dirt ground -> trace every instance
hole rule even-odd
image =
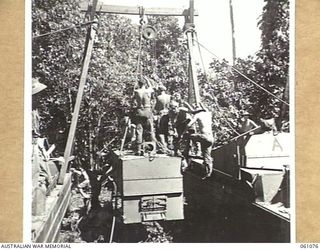
[[[103,243],[110,242],[110,236],[112,228],[113,216],[111,198],[111,192],[107,188],[103,188],[99,197],[101,207],[93,209],[88,206],[88,201],[85,200],[81,194],[74,190],[72,192],[71,202],[69,210],[66,214],[61,226],[60,238],[60,242],[67,243],[74,243],[99,242]],[[120,221],[116,218],[112,242],[158,242],[156,243],[165,242],[172,242],[172,236],[165,232],[162,226],[156,222],[144,223],[140,225],[131,225],[127,226],[121,225]]]
[[[146,223],[125,225],[118,219],[115,220],[115,225],[111,242],[120,243],[170,242],[183,243],[191,243],[200,242],[204,243],[223,242],[227,243],[232,242],[290,242],[290,224],[273,215],[246,203],[242,203],[232,202],[232,198],[226,198],[224,203],[218,203],[217,199],[210,199],[199,200],[204,194],[198,190],[194,190],[186,197],[184,209],[184,220],[152,222]],[[72,198],[70,208],[65,217],[61,227],[60,242],[71,243],[101,242],[104,243],[110,242],[113,220],[113,210],[111,200],[111,192],[107,188],[103,188],[99,197],[101,207],[93,209],[88,208],[86,202],[81,195],[73,190]]]

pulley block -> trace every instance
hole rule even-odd
[[[155,39],[157,34],[155,28],[149,25],[145,25],[147,26],[143,26],[142,29],[142,35],[145,39],[150,40]]]

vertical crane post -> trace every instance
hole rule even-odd
[[[84,58],[82,68],[80,79],[79,87],[73,113],[66,146],[64,154],[64,163],[61,168],[59,177],[58,182],[59,184],[63,184],[63,183],[67,169],[74,140],[77,123],[81,104],[88,71],[90,61],[93,48],[94,41],[96,33],[96,28],[93,23],[88,30],[85,50],[84,54]],[[93,21],[98,0],[93,0],[92,6],[88,5],[88,11],[90,14],[90,21]]]
[[[196,69],[194,51],[194,44],[193,39],[195,31],[194,28],[195,27],[194,22],[194,0],[190,0],[189,15],[186,21],[185,27],[188,45],[189,55],[189,74],[190,78],[189,83],[189,103],[192,104],[194,103],[197,107],[199,105],[200,101],[200,97],[199,88]]]

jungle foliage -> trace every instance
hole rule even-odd
[[[97,37],[95,42],[77,128],[74,152],[88,162],[96,159],[96,154],[113,139],[111,146],[118,146],[123,132],[119,127],[120,121],[130,110],[133,87],[138,78],[139,36],[139,26],[132,23],[131,19],[123,16],[103,14],[96,16],[99,23]],[[57,144],[59,152],[63,153],[77,92],[83,57],[87,25],[41,37],[36,36],[85,23],[84,13],[80,12],[78,0],[32,0],[32,72],[33,76],[48,86],[46,90],[33,97],[33,105],[39,109],[42,122],[42,134],[49,137],[50,142]],[[230,68],[225,60],[221,61],[213,58],[208,75],[199,68],[199,79],[201,90],[214,96],[215,102],[203,100],[213,113],[213,128],[216,133],[216,145],[226,143],[234,134],[238,124],[239,112],[244,109],[250,112],[254,121],[260,118],[277,117],[283,123],[288,120],[288,108],[277,100],[250,83],[242,76]],[[240,71],[271,92],[288,102],[287,87],[289,59],[289,2],[285,0],[265,0],[265,6],[258,25],[262,32],[261,41],[261,48],[256,54],[244,59],[238,58],[235,67]],[[157,30],[157,38],[153,40],[141,40],[141,61],[143,74],[150,77],[157,75],[157,79],[163,83],[172,95],[180,95],[182,99],[187,99],[188,77],[188,56],[182,27],[179,27],[177,19],[172,17],[148,17],[148,23]]]

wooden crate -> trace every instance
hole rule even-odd
[[[165,155],[157,155],[152,157],[136,156],[129,154],[120,155],[116,150],[113,155],[113,164],[115,167],[115,178],[120,196],[122,202],[120,212],[123,217],[123,221],[125,224],[156,220],[178,220],[183,219],[183,181],[180,169],[181,162],[181,158],[177,157],[169,157]]]

